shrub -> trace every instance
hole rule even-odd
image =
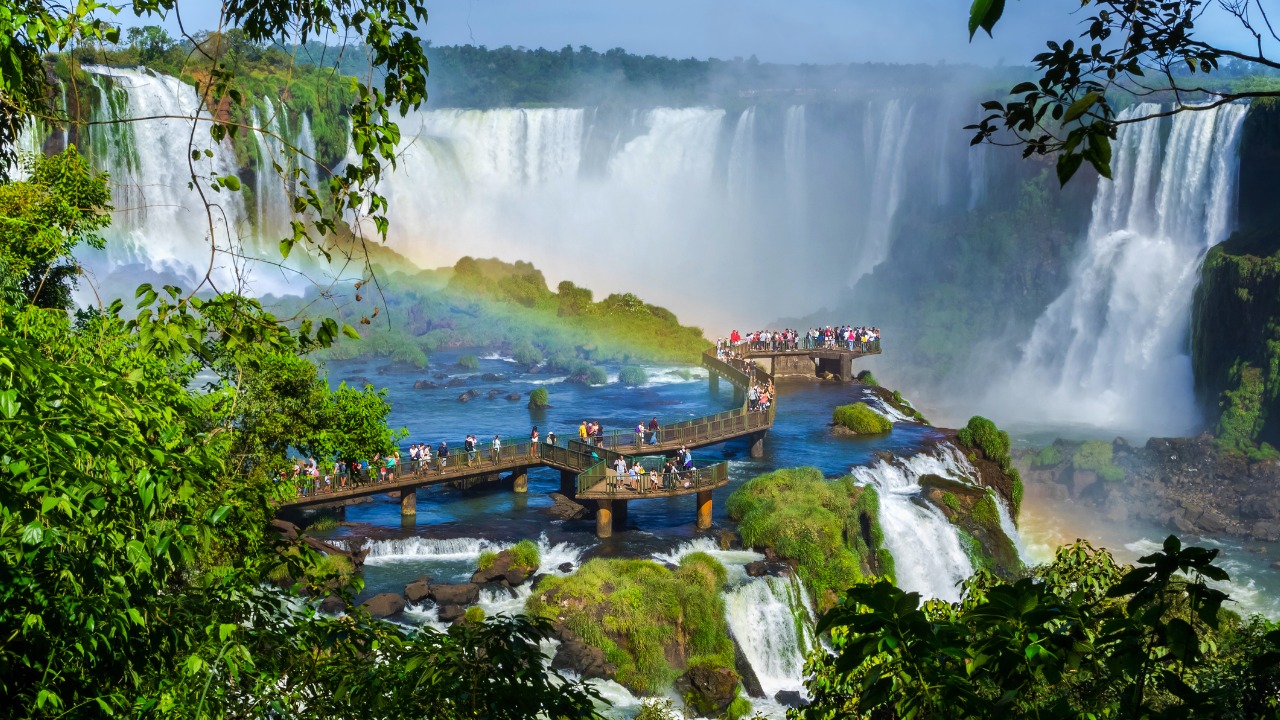
[[[322,516],[313,521],[305,528],[308,533],[323,532],[331,531],[339,527],[339,520],[332,516]]]
[[[957,438],[959,442],[968,447],[981,449],[986,458],[1000,465],[1003,470],[1008,471],[1011,466],[1010,450],[1011,446],[1009,435],[1005,431],[1000,431],[992,421],[980,416],[972,416],[966,427],[961,429],[957,433]]]
[[[619,373],[619,382],[624,385],[629,386],[639,386],[644,384],[648,381],[647,374],[643,368],[636,366],[624,366]]]
[[[537,544],[530,540],[526,539],[518,542],[511,549],[512,554],[515,566],[527,568],[537,568],[540,564],[540,552]]]
[[[675,708],[672,700],[668,698],[644,698],[641,702],[641,708],[634,720],[684,720],[684,716]]]
[[[538,387],[529,393],[530,399],[528,405],[531,408],[544,408],[549,407],[548,398],[549,400],[549,394],[547,389],[543,387]]]
[[[1038,467],[1052,466],[1060,464],[1064,458],[1061,449],[1056,445],[1049,445],[1041,450],[1033,460],[1032,465]]]
[[[733,699],[726,709],[724,715],[727,720],[740,720],[748,717],[752,710],[752,704],[748,699],[739,695]]]
[[[863,370],[856,375],[857,382],[870,386],[877,387],[880,385],[872,373],[868,370]]]
[[[524,365],[533,365],[539,363],[543,360],[543,354],[531,343],[527,341],[523,341],[514,345],[511,350],[512,358],[518,363]]]
[[[479,606],[473,606],[466,609],[463,619],[467,624],[476,625],[482,624],[486,618],[486,614],[483,608]]]
[[[465,370],[477,370],[479,367],[479,361],[477,357],[473,355],[466,355],[459,358],[457,365]]]
[[[1103,441],[1086,441],[1079,446],[1072,457],[1072,464],[1075,469],[1096,472],[1100,478],[1109,482],[1118,482],[1124,479],[1125,474],[1123,470],[1113,464],[1113,444]]]
[[[496,562],[497,553],[490,550],[486,550],[481,552],[478,559],[478,570],[489,570]]]
[[[850,405],[837,406],[833,413],[833,419],[835,423],[859,434],[881,434],[891,431],[893,426],[888,419],[873,410],[864,403],[860,402]]]
[[[979,525],[986,528],[998,530],[1000,525],[999,512],[994,499],[991,494],[988,493],[978,500],[973,507],[971,514],[973,521]]]
[[[572,382],[591,385],[603,385],[607,383],[607,374],[602,368],[583,361],[578,361],[570,372],[567,379],[568,382]]]

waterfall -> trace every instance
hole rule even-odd
[[[808,222],[807,201],[808,194],[806,182],[808,172],[805,109],[805,105],[793,105],[788,108],[785,115],[783,141],[783,159],[788,217],[788,222],[795,228],[797,235],[807,239],[808,234],[807,227]]]
[[[1113,181],[1101,181],[1095,197],[1087,240],[1065,291],[1047,308],[1034,327],[1007,391],[1005,417],[1021,422],[1068,422],[1145,435],[1180,435],[1194,431],[1199,425],[1187,342],[1191,299],[1205,250],[1226,238],[1232,228],[1239,131],[1248,107],[1233,103],[1213,110],[1181,113],[1169,121],[1150,121],[1121,127],[1114,148]],[[1159,106],[1142,105],[1123,111],[1122,119],[1157,113]],[[1035,404],[1025,403],[1027,397],[1039,398]]]
[[[873,108],[864,126],[863,140],[865,155],[869,160],[871,186],[869,192],[865,230],[852,270],[851,285],[868,274],[888,257],[895,218],[902,199],[905,178],[903,158],[908,144],[914,112],[914,105],[904,109],[901,100],[891,99],[881,107]]]
[[[771,698],[781,690],[804,691],[804,659],[818,644],[813,630],[814,622],[811,603],[800,581],[793,576],[789,578],[771,577],[754,578],[724,593],[726,620],[743,653],[757,676],[766,697]]]
[[[961,458],[949,446],[935,454],[922,453],[892,461],[880,460],[872,466],[852,468],[852,475],[858,484],[875,487],[879,498],[879,520],[887,546],[894,559],[897,586],[903,589],[920,593],[923,598],[937,598],[950,602],[959,601],[959,583],[971,575],[974,569],[962,546],[956,529],[940,510],[920,498],[921,488],[918,481],[923,475],[932,474],[964,481],[968,477]]]
[[[727,187],[731,204],[744,205],[751,203],[754,195],[754,177],[756,165],[756,146],[755,119],[756,109],[752,107],[742,113],[736,125],[730,149],[727,172]]]

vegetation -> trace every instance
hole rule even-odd
[[[798,574],[819,607],[824,609],[833,605],[842,591],[871,576],[893,577],[893,559],[885,547],[878,519],[878,499],[873,489],[856,485],[847,477],[837,481],[827,481],[815,467],[780,470],[753,478],[735,491],[727,501],[728,515],[739,523],[739,532],[746,546],[772,548],[781,556],[796,562]]]
[[[479,366],[479,359],[474,355],[464,355],[459,358],[457,365],[462,369],[472,371],[478,370]]]
[[[998,429],[992,421],[980,416],[972,416],[965,427],[957,431],[957,440],[964,446],[981,450],[985,458],[997,464],[1010,480],[1010,499],[1012,516],[1016,519],[1019,515],[1024,491],[1024,487],[1019,471],[1012,466],[1011,443],[1008,433]]]
[[[694,364],[708,345],[699,328],[681,326],[672,312],[646,303],[632,295],[611,295],[596,304],[590,291],[562,281],[555,293],[548,290],[542,274],[526,262],[506,263],[496,260],[478,260],[467,257],[459,261],[452,270],[403,272],[408,264],[394,258],[379,264],[381,296],[386,322],[360,323],[366,314],[356,299],[360,292],[335,289],[330,296],[342,321],[358,326],[364,343],[339,345],[327,351],[321,357],[340,358],[372,353],[415,364],[425,364],[428,353],[451,347],[489,348],[508,351],[515,360],[532,365],[545,360],[549,371],[569,373],[581,365],[652,363]],[[316,301],[318,297],[280,299],[277,306],[281,312],[295,311]],[[596,379],[591,384],[603,384],[606,379]]]
[[[624,385],[629,386],[637,386],[644,385],[648,380],[647,374],[643,368],[636,366],[625,366],[620,370],[619,377],[619,382]]]
[[[725,569],[714,559],[700,552],[688,555],[674,572],[650,560],[592,559],[570,577],[545,577],[537,586],[527,605],[530,615],[550,619],[563,618],[564,624],[585,642],[604,651],[608,661],[617,667],[617,681],[636,693],[655,693],[669,688],[681,671],[687,667],[734,668],[734,653],[724,616],[723,600],[720,592],[726,577]]]
[[[473,625],[480,625],[486,620],[486,614],[483,608],[479,606],[471,606],[464,611],[463,621],[468,624]]]
[[[340,522],[338,518],[332,515],[324,515],[311,521],[306,527],[306,531],[311,533],[332,531],[340,526]]]
[[[1136,568],[1120,568],[1106,551],[1096,551],[1084,541],[1059,549],[1054,562],[1021,579],[1006,581],[981,571],[968,581],[960,603],[926,602],[883,581],[858,585],[818,623],[819,631],[829,631],[835,655],[819,650],[808,659],[806,684],[814,702],[797,713],[798,718],[864,717],[979,718],[1035,717],[1053,719],[1099,717],[1171,719],[1194,717],[1268,718],[1275,713],[1280,682],[1280,630],[1260,617],[1245,622],[1220,607],[1228,597],[1207,582],[1227,580],[1227,574],[1213,563],[1218,551],[1184,547],[1171,536],[1161,551],[1141,558]]]
[[[528,405],[530,408],[539,409],[549,407],[549,401],[548,392],[545,387],[539,387],[530,392],[530,399]]]
[[[512,554],[515,567],[531,569],[535,569],[539,567],[541,563],[540,552],[538,545],[533,540],[524,539],[516,543],[511,549]]]
[[[487,570],[493,567],[497,558],[497,552],[490,550],[484,550],[479,554],[477,566],[479,570]]]
[[[1056,444],[1047,446],[1040,451],[1032,461],[1032,465],[1036,467],[1041,467],[1054,466],[1060,464],[1064,458],[1061,448]]]
[[[1075,469],[1096,472],[1100,478],[1109,482],[1118,482],[1125,477],[1124,471],[1113,464],[1113,444],[1103,441],[1085,441],[1074,452],[1071,459],[1072,465]]]
[[[893,390],[889,399],[889,401],[896,409],[919,422],[926,424],[930,424],[923,414],[918,410],[897,390]]]
[[[856,375],[857,382],[874,387],[879,387],[880,385],[870,370],[863,370]]]
[[[833,410],[833,423],[858,434],[879,434],[886,433],[892,430],[893,424],[886,418],[870,408],[866,403],[860,402],[854,404],[838,406]]]

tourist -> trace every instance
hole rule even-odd
[[[474,435],[468,434],[464,441],[464,450],[467,456],[467,466],[471,468],[476,458],[476,441]]]
[[[580,441],[585,443],[589,436],[589,431],[587,421],[583,420],[579,427],[578,433]]]
[[[635,435],[635,444],[638,448],[643,445],[645,428],[643,421],[637,423],[634,431]]]
[[[538,455],[539,435],[537,426],[533,426],[530,436],[530,440],[529,457],[537,457]]]
[[[549,431],[546,438],[546,442],[550,445],[555,446],[557,441],[556,435],[553,431]]]
[[[437,451],[438,465],[438,470],[443,472],[447,466],[448,462],[448,453],[449,453],[446,441],[442,440]]]
[[[658,434],[660,427],[655,415],[648,424],[649,437],[648,441],[650,445],[654,445],[658,444]]]
[[[615,472],[618,476],[626,475],[627,469],[626,461],[624,457],[620,456],[614,460],[613,465]]]
[[[491,445],[490,457],[493,464],[497,464],[499,460],[501,451],[501,441],[498,435],[495,433]]]

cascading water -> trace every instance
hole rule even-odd
[[[919,592],[924,598],[937,598],[951,602],[959,601],[958,584],[973,573],[974,568],[962,546],[956,529],[938,509],[919,497],[922,489],[918,481],[923,475],[932,474],[964,481],[968,476],[962,459],[947,445],[932,454],[922,453],[891,461],[882,459],[873,465],[853,468],[852,475],[858,484],[875,487],[879,498],[879,520],[887,546],[894,559],[897,585],[905,590]]]
[[[869,273],[888,257],[894,222],[902,197],[904,186],[903,160],[911,130],[914,113],[914,106],[903,107],[901,100],[893,99],[873,111],[864,127],[864,149],[867,158],[874,158],[865,235],[862,240],[852,271],[852,284]]]
[[[756,141],[755,120],[756,110],[753,106],[742,113],[735,129],[728,159],[727,184],[730,202],[739,205],[745,205],[752,202],[756,163]]]
[[[725,613],[730,630],[757,677],[765,696],[771,698],[779,691],[803,691],[804,663],[809,653],[818,646],[811,603],[799,579],[793,576],[789,578],[771,577],[753,578],[725,593]]]
[[[1187,341],[1191,298],[1205,250],[1225,239],[1231,229],[1237,168],[1237,145],[1247,106],[1231,103],[1212,110],[1180,113],[1170,121],[1150,121],[1121,127],[1115,145],[1114,180],[1099,182],[1088,238],[1069,285],[1037,321],[1002,401],[1001,417],[1024,423],[1071,423],[1145,435],[1179,435],[1196,430],[1198,420]],[[1154,114],[1160,107],[1142,104],[1121,113],[1124,119]]]

